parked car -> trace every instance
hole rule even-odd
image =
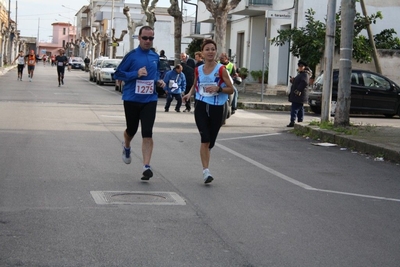
[[[89,80],[92,81],[96,82],[97,73],[96,73],[100,65],[105,58],[98,58],[97,60],[96,58],[90,66],[89,71]]]
[[[392,117],[395,115],[400,115],[400,87],[393,81],[377,73],[366,70],[353,69],[351,75],[351,96],[350,113],[382,114],[388,117]],[[321,74],[315,81],[312,89],[309,94],[308,102],[312,111],[318,114],[321,113],[322,92],[323,84],[323,74]],[[333,72],[332,101],[332,106],[336,107],[337,98],[339,75],[339,70],[335,69]]]
[[[73,69],[79,69],[83,70],[85,69],[85,65],[83,59],[80,57],[73,57],[71,58],[72,62],[71,67]]]
[[[120,92],[123,93],[124,81],[119,80],[115,80],[115,90]]]
[[[115,85],[115,80],[113,76],[114,73],[116,69],[122,60],[120,59],[106,59],[101,62],[96,72],[96,83],[101,85],[105,83],[114,83]]]

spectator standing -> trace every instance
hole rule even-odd
[[[180,56],[181,60],[181,63],[185,63],[189,66],[194,69],[195,67],[195,63],[194,59],[190,58],[189,55],[188,55],[184,52],[182,52]]]
[[[311,70],[304,61],[300,60],[298,63],[298,73],[296,77],[290,77],[290,81],[292,84],[291,89],[289,95],[289,102],[291,102],[291,109],[290,122],[286,127],[294,127],[295,121],[302,122],[304,118],[304,103],[307,103],[308,99],[308,88],[309,80],[312,75],[312,71]]]
[[[238,76],[235,65],[231,62],[230,61],[228,55],[225,53],[221,53],[220,57],[219,58],[220,63],[224,65],[226,68],[229,74],[232,79],[236,78]],[[237,109],[237,106],[238,92],[237,88],[233,85],[234,91],[233,99],[231,104],[232,110],[232,114],[234,114]]]
[[[197,127],[201,137],[200,156],[203,169],[203,179],[206,184],[210,183],[214,179],[209,170],[209,166],[211,154],[211,150],[214,146],[222,123],[223,113],[223,107],[228,98],[229,94],[233,94],[233,87],[228,73],[223,65],[216,62],[217,46],[215,42],[211,39],[204,39],[201,49],[203,54],[205,63],[195,69],[194,83],[189,93],[184,96],[183,100],[187,101],[195,92],[196,104],[194,114]]]
[[[162,50],[160,52],[160,59],[163,59],[167,60],[167,58],[165,54],[165,52],[166,51]]]
[[[185,63],[182,63],[183,70],[182,71],[185,76],[186,80],[186,86],[184,92],[184,94],[188,94],[193,84],[194,76],[194,69],[189,66]],[[185,110],[182,112],[190,112],[191,110],[191,102],[190,98],[186,101],[185,102]]]
[[[165,87],[164,81],[159,80],[159,74],[158,70],[159,64],[159,55],[151,50],[154,38],[154,29],[149,26],[142,26],[139,31],[139,46],[135,49],[126,54],[122,61],[114,73],[114,78],[125,82],[122,98],[124,107],[127,128],[124,132],[124,137],[122,157],[124,163],[131,164],[131,142],[137,132],[139,126],[139,122],[141,123],[142,143],[143,167],[142,180],[149,180],[153,175],[150,164],[151,157],[154,145],[152,137],[157,105],[158,95],[156,89],[156,85],[163,88]]]
[[[204,64],[202,53],[201,51],[197,51],[195,54],[195,60],[196,62],[195,67],[197,67]]]
[[[182,93],[185,91],[186,87],[186,80],[185,76],[182,72],[183,68],[182,69],[182,65],[179,64],[174,67],[174,69],[167,72],[164,78],[164,82],[166,85],[164,89],[167,95],[166,99],[165,112],[169,112],[169,110],[171,103],[173,99],[176,99],[177,103],[175,107],[175,112],[180,112],[180,108],[182,104]]]

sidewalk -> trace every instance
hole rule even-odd
[[[372,125],[368,126],[358,126],[355,134],[349,135],[328,130],[320,129],[319,127],[307,125],[307,122],[295,124],[294,131],[300,135],[306,135],[321,142],[327,142],[339,145],[341,147],[351,149],[360,153],[368,154],[372,158],[378,161],[390,161],[400,163],[400,120],[396,117],[389,119],[382,117],[382,120],[388,120],[399,125],[398,127],[380,125],[376,126]],[[238,108],[243,109],[253,109],[283,111],[290,111],[290,104],[286,95],[284,88],[273,95],[267,92],[261,98],[261,84],[258,92],[247,92],[239,87]],[[310,112],[308,106],[309,105],[305,105],[306,112]],[[282,124],[287,125],[286,121]],[[266,91],[270,90],[266,87]]]

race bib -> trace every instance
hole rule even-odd
[[[58,64],[56,65],[60,66],[64,66],[64,63],[62,62],[58,62]]]
[[[30,65],[34,65],[35,61],[36,60],[29,60],[28,63]]]
[[[200,83],[199,86],[199,94],[202,96],[208,97],[211,96],[215,96],[219,94],[216,92],[211,92],[213,93],[206,92],[206,89],[204,88],[211,86],[217,86],[217,83],[213,82],[214,83]]]
[[[135,93],[138,94],[149,94],[149,95],[154,93],[154,81],[152,80],[136,80],[136,86]]]

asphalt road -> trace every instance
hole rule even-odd
[[[276,112],[239,110],[220,131],[216,146],[212,151],[210,170],[215,179],[211,185],[203,185],[199,151],[200,139],[194,121],[193,114],[162,111],[166,99],[159,100],[154,136],[155,147],[151,164],[155,175],[149,182],[141,182],[141,138],[134,138],[132,164],[126,166],[121,159],[122,134],[125,127],[121,97],[112,86],[98,86],[88,81],[88,74],[79,70],[66,72],[65,85],[58,89],[55,68],[38,65],[31,83],[24,74],[24,82],[17,81],[16,69],[0,77],[0,266],[247,266],[398,266],[400,261],[400,191],[399,166],[388,162],[380,162],[356,153],[336,147],[324,147],[312,145],[312,141],[287,132],[288,112]]]

